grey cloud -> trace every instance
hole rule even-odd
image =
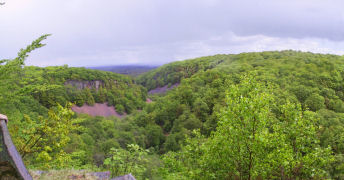
[[[178,60],[182,57],[192,57],[217,53],[234,53],[259,50],[269,50],[285,48],[293,49],[321,51],[321,52],[342,53],[344,37],[344,2],[337,0],[242,0],[238,1],[230,0],[120,0],[71,0],[67,1],[49,0],[29,0],[25,1],[15,0],[5,1],[7,6],[0,7],[0,59],[14,57],[19,48],[23,47],[41,34],[48,33],[54,34],[46,41],[48,45],[34,53],[26,63],[40,66],[68,64],[75,66],[117,64],[158,64]],[[301,46],[294,42],[303,43],[308,45]],[[306,48],[310,45],[314,49]]]
[[[170,43],[142,46],[130,46],[124,47],[110,51],[102,51],[90,54],[69,56],[65,56],[61,55],[52,60],[55,64],[62,65],[68,63],[69,65],[76,66],[80,66],[80,64],[84,66],[111,65],[132,64],[161,65],[165,63],[177,60],[183,60],[198,57],[219,54],[224,54],[246,52],[255,52],[269,50],[281,50],[290,49],[314,52],[319,53],[344,54],[344,42],[332,41],[324,39],[314,38],[305,38],[301,39],[293,38],[281,38],[262,35],[243,36],[237,35],[232,32],[221,35],[208,38],[210,39],[184,41],[175,43]],[[31,58],[36,59],[43,59],[42,53],[37,53]],[[47,61],[37,62],[44,66],[52,63]]]

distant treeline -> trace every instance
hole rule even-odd
[[[147,66],[141,65],[143,66],[132,65],[128,65],[126,66],[104,66],[94,67],[90,67],[90,69],[102,70],[103,71],[108,71],[121,74],[128,75],[135,77],[139,75],[149,71],[158,67],[159,66]]]

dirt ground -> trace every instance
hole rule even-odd
[[[94,106],[92,106],[86,105],[86,104],[81,107],[76,106],[76,105],[72,107],[72,110],[77,113],[83,113],[87,114],[91,116],[102,116],[106,117],[111,116],[116,116],[120,118],[121,118],[126,115],[125,114],[121,115],[120,114],[116,112],[115,108],[112,106],[107,106],[107,104],[106,103],[100,104],[102,103],[95,103]]]
[[[146,101],[146,103],[151,103],[153,101],[149,98],[147,98]]]

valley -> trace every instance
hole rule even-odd
[[[0,179],[49,180],[246,180],[325,180],[344,180],[344,11],[344,1],[335,1],[211,0],[165,1],[120,0],[112,1],[77,0],[71,1],[45,0],[0,0]]]
[[[113,177],[131,173],[138,179],[185,179],[233,177],[230,173],[235,171],[236,162],[252,163],[247,154],[253,153],[247,147],[255,148],[255,171],[266,178],[272,178],[271,174],[279,174],[281,166],[287,171],[277,175],[291,178],[326,177],[338,178],[343,177],[344,131],[344,71],[344,56],[308,53],[288,50],[209,56],[167,64],[134,77],[104,71],[64,66],[45,67],[21,66],[24,62],[20,57],[4,62],[1,66],[1,91],[0,100],[7,103],[0,104],[0,110],[10,118],[9,127],[12,137],[28,168],[41,170],[56,169],[86,169],[94,171],[111,171]],[[237,150],[230,147],[242,149],[242,159],[236,159]],[[241,122],[255,130],[245,129]],[[275,161],[264,161],[266,155]],[[246,164],[241,173],[248,171]],[[299,173],[294,173],[295,169],[301,169]],[[31,44],[26,50],[34,49]],[[284,167],[285,162],[293,163]],[[276,151],[282,148],[286,151]],[[257,165],[264,164],[264,168]]]

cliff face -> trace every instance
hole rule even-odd
[[[63,84],[66,85],[70,85],[75,87],[79,90],[86,89],[84,88],[94,89],[98,90],[100,86],[104,87],[104,83],[102,81],[98,80],[88,81],[72,80],[68,80]]]

